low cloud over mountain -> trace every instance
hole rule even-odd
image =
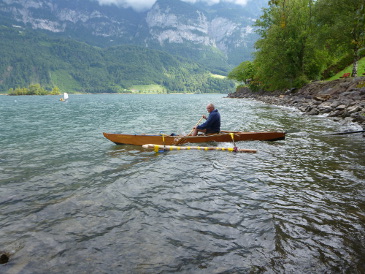
[[[157,0],[96,0],[102,5],[112,5],[112,4],[123,7],[124,8],[132,8],[137,11],[141,11],[149,9],[154,5]],[[223,2],[238,4],[239,5],[244,6],[250,1],[254,1],[252,0],[183,0],[184,2],[195,3],[199,2],[203,2],[209,5],[212,5],[217,4]]]

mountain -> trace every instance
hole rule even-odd
[[[215,92],[229,93],[233,91],[235,85],[232,81],[214,76],[204,67],[187,59],[175,56],[162,51],[136,46],[126,45],[104,48],[96,47],[70,39],[51,37],[33,30],[17,27],[0,25],[0,91],[6,91],[10,89],[26,87],[31,84],[38,83],[49,90],[56,86],[63,92],[79,92],[98,93],[102,92],[119,93],[135,91],[166,92],[198,92],[202,93]]]
[[[13,24],[38,30],[42,30],[59,37],[67,37],[99,47],[107,47],[125,44],[141,46],[166,51],[175,55],[184,56],[202,64],[215,73],[226,73],[229,69],[245,60],[250,59],[257,36],[254,32],[252,25],[255,19],[259,17],[261,8],[267,5],[267,0],[259,0],[249,1],[245,7],[227,2],[213,5],[209,5],[204,2],[191,3],[178,0],[157,0],[152,7],[144,11],[136,11],[131,8],[113,5],[100,5],[96,0],[3,0],[0,4],[0,22],[4,24]]]
[[[256,37],[251,24],[259,17],[261,7],[265,5],[266,0],[249,1],[245,7],[226,2],[213,5],[198,1],[194,4],[183,0],[157,0],[149,7],[143,11],[120,5],[99,5],[100,0],[1,0],[0,6],[0,90],[4,91],[10,88],[23,87],[33,83],[39,83],[48,88],[59,86],[61,91],[90,92],[124,92],[132,89],[151,88],[158,91],[171,92],[231,92],[235,86],[233,82],[214,75],[225,75],[234,66],[245,60],[250,59]]]

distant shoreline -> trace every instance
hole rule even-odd
[[[132,93],[134,92],[128,93],[109,93],[105,92],[107,93],[69,93],[69,95],[95,95],[99,94],[112,95],[125,95],[129,94],[138,95],[171,95],[176,94],[185,95],[189,95],[208,94],[220,94],[224,95],[229,94],[228,92],[224,93],[180,93],[182,92],[177,93],[171,92],[173,93]],[[4,94],[0,93],[0,95],[9,96],[19,97],[20,96],[62,96],[62,94],[57,95],[51,94],[38,95],[34,94],[23,94],[19,95],[9,94]]]

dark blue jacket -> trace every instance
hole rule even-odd
[[[196,127],[199,129],[206,129],[206,133],[216,133],[220,132],[220,128],[221,122],[220,115],[217,109],[214,109],[209,115],[206,122]]]

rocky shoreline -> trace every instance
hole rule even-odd
[[[254,92],[247,88],[239,88],[233,93],[228,94],[227,98],[250,98],[270,104],[277,105],[294,107],[309,115],[325,115],[329,117],[335,117],[343,119],[348,122],[358,123],[365,130],[365,77],[357,77],[355,78],[349,78],[339,79],[332,81],[318,81],[310,83],[300,89],[295,89],[282,92]]]

